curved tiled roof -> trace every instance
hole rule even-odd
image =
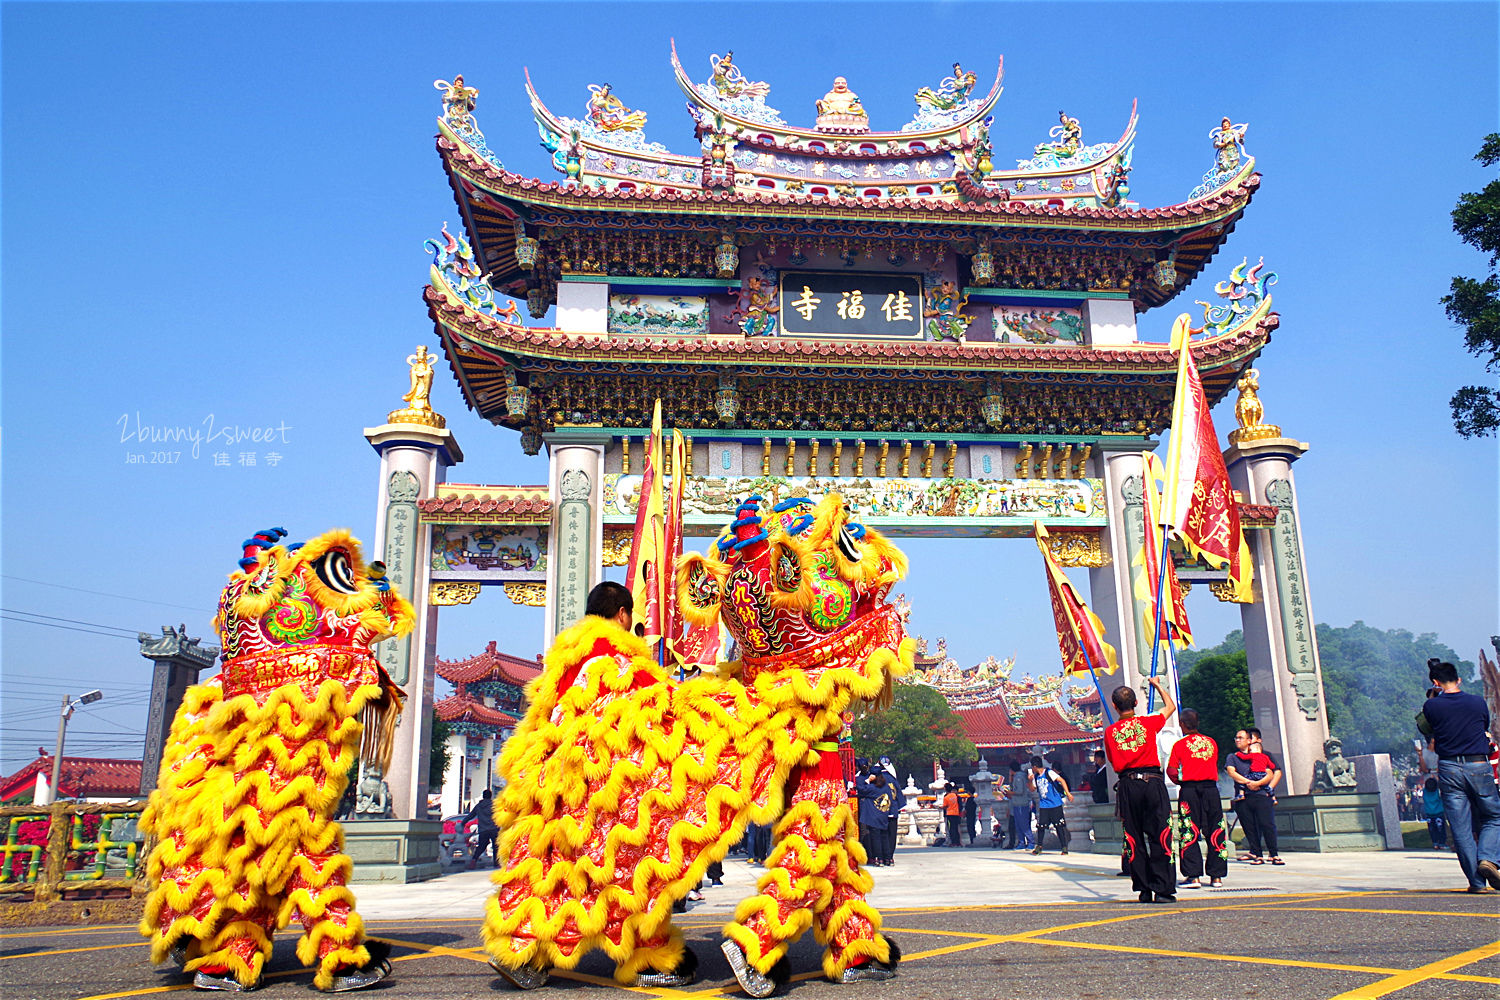
[[[63,756],[59,783],[59,794],[69,798],[139,796],[143,763],[139,760]],[[46,776],[49,781],[54,757],[42,755],[16,772],[0,780],[0,802],[7,801],[34,787],[38,776]]]
[[[426,521],[447,516],[461,517],[467,521],[480,520],[502,522],[546,523],[550,518],[552,506],[545,489],[517,487],[514,491],[498,496],[479,496],[472,492],[436,496],[418,501],[418,509]],[[485,492],[493,493],[496,488],[488,487]]]
[[[429,284],[424,292],[433,321],[478,337],[480,343],[534,355],[539,350],[568,353],[585,351],[599,359],[611,361],[686,362],[744,361],[796,364],[802,359],[838,359],[887,366],[894,361],[916,367],[956,367],[995,370],[1042,369],[1108,370],[1117,368],[1158,369],[1165,374],[1176,374],[1176,357],[1167,344],[1140,344],[1128,347],[1040,347],[983,343],[967,344],[946,341],[836,340],[790,337],[737,337],[660,338],[568,333],[558,328],[530,327],[491,318],[462,306]],[[1211,369],[1262,348],[1281,321],[1271,312],[1256,323],[1224,335],[1193,342],[1192,350],[1199,369]]]
[[[563,181],[544,181],[501,169],[461,145],[439,135],[437,146],[444,159],[462,165],[466,174],[496,184],[486,189],[497,195],[513,195],[529,202],[544,194],[548,203],[582,208],[616,206],[638,209],[650,206],[702,205],[721,215],[724,208],[736,206],[755,209],[792,205],[860,209],[867,215],[870,209],[926,213],[930,220],[979,216],[994,219],[1080,221],[1114,221],[1137,224],[1121,229],[1135,228],[1142,223],[1166,223],[1168,228],[1244,207],[1261,183],[1261,175],[1255,172],[1198,200],[1155,208],[1062,208],[1025,202],[993,200],[993,195],[979,191],[975,201],[960,202],[906,197],[875,199],[778,191],[708,189],[692,187],[646,188],[599,188]]]
[[[434,709],[439,719],[445,722],[461,721],[499,728],[513,728],[520,722],[517,718],[502,710],[488,707],[482,703],[471,700],[456,694],[434,703]]]
[[[541,674],[540,659],[528,660],[498,651],[497,641],[491,641],[480,654],[463,660],[446,660],[435,657],[435,667],[437,675],[457,686],[487,680],[496,680],[522,687]]]
[[[967,737],[979,748],[995,747],[1004,748],[1029,747],[1035,744],[1064,744],[1096,742],[1102,737],[1100,732],[1077,727],[1066,719],[1055,706],[1042,706],[1023,709],[1020,726],[1012,724],[1004,704],[983,707],[955,710]]]

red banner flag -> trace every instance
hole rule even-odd
[[[1153,641],[1156,634],[1158,588],[1163,570],[1160,521],[1161,499],[1159,492],[1162,475],[1161,463],[1154,453],[1143,453],[1144,463],[1144,535],[1142,549],[1132,562],[1136,570],[1133,580],[1134,594],[1147,605],[1143,610],[1143,625],[1148,641]],[[1162,610],[1164,635],[1169,637],[1181,648],[1192,644],[1192,635],[1186,612],[1182,587],[1169,554],[1165,560],[1168,602]]]
[[[1190,557],[1203,559],[1211,568],[1227,568],[1234,602],[1249,603],[1252,599],[1252,566],[1241,528],[1238,509],[1211,418],[1209,405],[1190,350],[1189,333],[1190,317],[1183,313],[1175,321],[1172,341],[1180,355],[1171,426],[1172,434],[1167,465],[1167,481],[1160,518],[1184,544]]]
[[[1048,544],[1049,535],[1044,525],[1038,520],[1034,525],[1038,546],[1043,556],[1061,656],[1065,674],[1090,673],[1091,669],[1111,673],[1119,670],[1115,648],[1104,641],[1104,625],[1080,598],[1054,559]]]

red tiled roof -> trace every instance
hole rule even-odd
[[[987,707],[955,710],[969,739],[979,748],[995,747],[1002,748],[1028,747],[1038,743],[1049,744],[1085,743],[1100,740],[1101,733],[1081,729],[1066,720],[1054,705],[1023,709],[1021,726],[1012,725],[1004,705],[992,705]]]
[[[510,495],[478,497],[471,493],[436,497],[418,500],[418,509],[428,520],[435,516],[458,516],[470,520],[481,518],[494,521],[545,521],[550,518],[552,505],[545,490],[528,489]]]
[[[518,725],[519,720],[505,711],[489,707],[458,694],[449,697],[436,702],[434,708],[438,718],[445,722],[464,721],[501,728],[512,728]]]
[[[1279,509],[1274,505],[1243,503],[1237,504],[1242,527],[1269,527],[1274,526]]]
[[[139,760],[63,756],[58,794],[74,798],[139,796],[143,763]],[[45,775],[49,782],[54,757],[44,754],[13,774],[0,780],[0,802],[7,801],[35,787],[37,775]]]
[[[463,660],[434,659],[437,675],[456,685],[461,685],[486,680],[496,680],[523,687],[541,673],[540,657],[532,661],[498,651],[497,642],[492,640],[480,654]]]
[[[705,362],[749,358],[771,362],[797,363],[796,357],[840,359],[883,365],[894,363],[928,367],[984,365],[1018,369],[1110,370],[1123,366],[1155,368],[1166,374],[1175,371],[1175,354],[1167,344],[1140,344],[1129,347],[1037,347],[986,343],[966,344],[944,341],[844,341],[791,337],[763,337],[657,338],[568,333],[558,328],[532,327],[493,319],[450,300],[430,284],[423,290],[433,320],[460,333],[514,349],[545,348],[566,353],[586,352],[604,360],[689,360],[696,355]],[[1200,369],[1214,369],[1264,345],[1279,325],[1279,314],[1269,312],[1259,323],[1229,334],[1192,343],[1194,359]]]
[[[706,189],[681,187],[666,191],[659,189],[608,189],[557,181],[543,181],[499,169],[481,157],[439,135],[436,143],[445,162],[462,166],[466,174],[495,183],[487,188],[501,195],[515,191],[553,196],[550,200],[585,208],[608,204],[638,205],[642,203],[703,205],[720,212],[724,206],[820,205],[862,209],[915,210],[959,216],[985,215],[1021,218],[1054,218],[1060,221],[1087,220],[1111,220],[1138,224],[1143,221],[1162,221],[1189,224],[1193,219],[1245,203],[1261,184],[1261,175],[1255,172],[1234,186],[1222,188],[1201,199],[1158,208],[1061,208],[1034,203],[987,200],[966,202],[904,197],[871,199],[775,191]]]
[[[1072,699],[1072,703],[1076,706],[1096,706],[1100,704],[1100,697],[1098,689],[1090,689],[1083,695]]]

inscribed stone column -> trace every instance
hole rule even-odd
[[[1285,794],[1303,794],[1309,791],[1314,763],[1320,759],[1328,730],[1318,648],[1309,596],[1295,486],[1290,466],[1307,451],[1309,445],[1282,436],[1280,427],[1261,423],[1262,407],[1256,395],[1257,373],[1250,368],[1240,380],[1236,413],[1240,426],[1228,436],[1232,444],[1224,454],[1232,486],[1249,502],[1277,507],[1276,525],[1270,530],[1246,532],[1254,565],[1256,601],[1241,607],[1255,724],[1261,730],[1268,753],[1280,753],[1286,776]]]
[[[366,558],[385,561],[390,584],[413,604],[417,615],[415,628],[407,636],[377,644],[374,649],[379,662],[407,697],[395,735],[395,749],[386,779],[391,791],[395,816],[403,820],[427,818],[429,742],[434,691],[437,608],[430,605],[428,568],[432,529],[418,518],[418,501],[434,496],[436,487],[445,481],[446,469],[462,460],[462,453],[442,417],[433,411],[428,400],[432,376],[431,360],[423,346],[411,358],[412,389],[403,398],[409,406],[389,413],[386,424],[364,430],[364,435],[380,456],[378,511],[375,536]]]
[[[181,625],[179,630],[163,625],[160,636],[138,633],[141,655],[154,663],[154,673],[145,738],[140,793],[143,797],[155,789],[166,739],[187,687],[197,683],[200,670],[212,667],[220,651],[217,646],[199,647],[200,639],[187,637],[186,625]]]
[[[554,503],[548,544],[552,555],[548,562],[544,646],[549,648],[557,634],[583,619],[589,590],[602,579],[602,486],[604,453],[609,444],[609,436],[583,437],[549,435],[546,439],[550,454],[549,491]]]
[[[467,736],[462,733],[451,733],[447,738],[448,765],[444,775],[442,791],[442,815],[445,817],[460,813],[467,798],[467,768],[468,764],[466,754]]]
[[[1150,646],[1139,623],[1147,606],[1133,595],[1131,560],[1141,550],[1143,525],[1143,461],[1139,444],[1128,451],[1107,451],[1107,445],[1100,445],[1108,521],[1102,541],[1108,560],[1105,566],[1090,570],[1090,605],[1106,626],[1108,640],[1116,649],[1123,672],[1113,678],[1099,676],[1106,700],[1113,685],[1126,684],[1141,688],[1150,672]]]

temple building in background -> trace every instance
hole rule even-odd
[[[442,816],[451,816],[464,810],[486,787],[495,785],[494,766],[500,746],[511,735],[524,712],[523,687],[541,673],[540,657],[529,660],[498,651],[497,643],[492,640],[480,654],[463,660],[435,659],[436,675],[454,685],[454,694],[435,703],[436,717],[447,726],[449,762],[442,788]]]

